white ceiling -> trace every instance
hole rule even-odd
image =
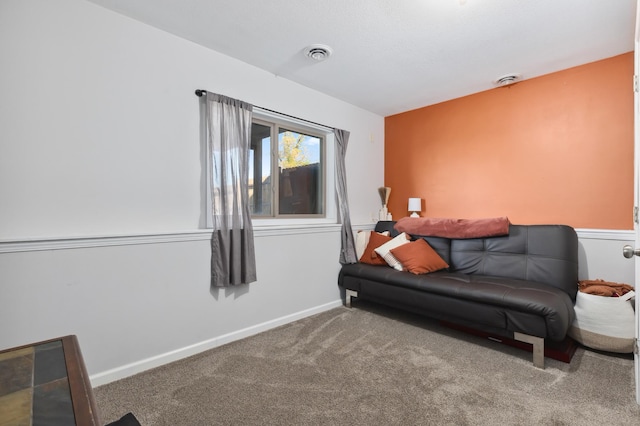
[[[262,0],[88,0],[95,3],[334,97],[384,116],[390,115],[489,89],[495,79],[506,74],[519,73],[526,79],[624,53],[633,50],[636,0]],[[333,47],[333,55],[325,62],[316,62],[302,54],[303,48],[316,42]]]

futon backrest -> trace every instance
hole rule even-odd
[[[470,274],[478,274],[514,278],[541,282],[563,290],[575,301],[578,279],[578,239],[574,229],[564,225],[510,225],[509,236],[504,236],[478,239],[458,240],[451,240],[451,255],[450,270]]]
[[[449,271],[455,272],[512,278],[540,282],[563,290],[575,301],[578,278],[578,239],[574,228],[564,225],[510,225],[509,235],[496,237],[468,239],[452,239],[414,235],[413,238],[424,238],[450,266]],[[398,234],[393,227],[394,222],[379,222],[376,226],[376,231],[381,232],[385,230],[391,231],[393,236]]]

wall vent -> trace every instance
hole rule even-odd
[[[328,46],[320,44],[311,45],[304,49],[304,54],[308,57],[313,59],[317,61],[322,61],[330,57],[332,53],[332,49]]]

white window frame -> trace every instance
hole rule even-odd
[[[254,109],[253,114],[253,119],[274,123],[281,127],[293,126],[295,130],[299,130],[323,134],[325,145],[325,151],[323,173],[325,181],[323,183],[325,194],[324,193],[325,213],[324,217],[252,217],[253,227],[295,226],[331,224],[337,224],[337,210],[335,192],[335,138],[333,130],[326,127],[313,124],[303,120],[260,109]]]
[[[333,130],[327,127],[313,124],[309,122],[273,112],[260,109],[254,107],[253,118],[257,120],[272,122],[284,127],[292,126],[298,129],[322,134],[325,142],[324,173],[324,191],[325,213],[324,217],[252,217],[252,222],[254,229],[284,228],[317,226],[334,224],[338,224],[336,199],[335,178],[335,136]],[[213,227],[211,205],[211,180],[207,169],[206,174],[207,179],[206,186],[206,227],[210,229]]]

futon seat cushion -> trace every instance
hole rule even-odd
[[[450,272],[436,272],[425,275],[416,275],[406,272],[399,272],[387,267],[362,264],[343,265],[341,281],[344,287],[356,291],[363,297],[375,296],[378,286],[374,283],[383,283],[387,286],[396,287],[399,292],[409,295],[407,301],[411,304],[411,298],[418,298],[420,294],[436,296],[437,304],[430,304],[430,308],[459,319],[473,321],[488,327],[504,328],[554,340],[561,340],[565,337],[568,327],[574,320],[573,302],[568,294],[557,288],[538,282],[511,278]],[[544,322],[543,327],[532,327],[531,318],[540,317]],[[481,316],[477,310],[484,306],[487,310]],[[469,305],[478,308],[472,312],[466,312]],[[521,327],[517,324],[528,324]]]

